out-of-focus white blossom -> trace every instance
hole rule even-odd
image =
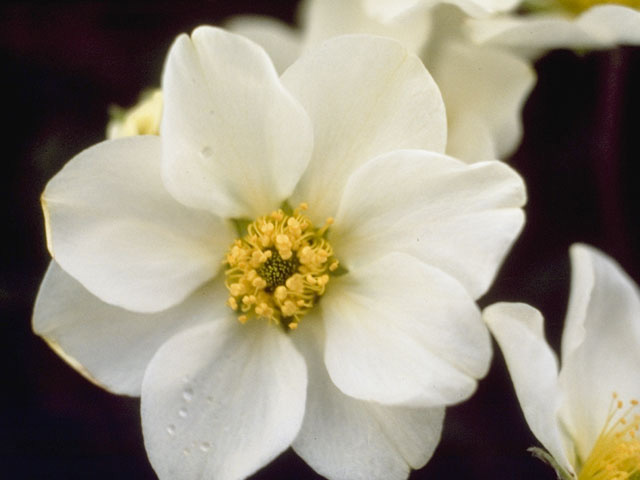
[[[480,44],[500,46],[511,49],[519,54],[533,58],[542,54],[551,49],[564,48],[581,50],[614,48],[619,45],[640,45],[640,0],[608,1],[578,0],[544,0],[537,2],[522,2],[524,13],[514,14],[504,14],[481,19],[469,19],[465,28],[472,39]]]
[[[229,28],[260,43],[283,68],[294,61],[296,56],[332,37],[344,34],[365,33],[395,38],[420,56],[441,90],[447,111],[448,129],[447,153],[470,163],[483,160],[504,159],[518,146],[522,133],[521,109],[535,82],[535,75],[529,63],[507,50],[490,46],[479,46],[470,40],[464,29],[467,14],[455,6],[441,2],[379,2],[394,10],[393,18],[383,20],[369,12],[365,0],[309,0],[302,3],[300,10],[300,31],[264,17],[255,16],[234,18],[228,24]],[[468,4],[487,5],[491,3],[469,1]],[[293,48],[294,39],[298,39],[298,49]]]

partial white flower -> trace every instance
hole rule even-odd
[[[365,0],[309,0],[301,4],[300,32],[264,17],[237,17],[228,23],[229,28],[250,38],[262,45],[279,64],[291,64],[300,53],[318,45],[327,39],[342,34],[365,33],[394,38],[419,55],[441,90],[446,105],[449,135],[446,152],[469,163],[486,160],[504,159],[518,146],[522,133],[521,109],[535,82],[535,75],[529,63],[508,51],[490,46],[478,46],[467,37],[463,27],[467,15],[457,8],[437,2],[429,8],[419,2],[389,2],[387,6],[397,12],[392,20],[382,20],[368,13]],[[291,41],[298,36],[298,49],[292,48]],[[479,5],[484,2],[466,2]],[[417,4],[410,9],[408,3]],[[291,55],[287,63],[286,55]]]
[[[112,118],[107,126],[107,138],[112,139],[138,135],[158,135],[162,110],[162,92],[158,89],[153,89],[142,94],[141,98],[137,104],[129,109],[123,109],[118,107],[114,107],[111,112]]]
[[[578,49],[601,49],[612,48],[619,45],[640,45],[640,4],[637,0],[625,1],[550,0],[540,4],[534,4],[535,9],[525,14],[506,14],[480,19],[468,19],[466,29],[470,36],[478,43],[505,47],[531,58],[538,56],[551,49],[563,48]]]
[[[280,78],[265,51],[247,39],[210,26],[177,38],[168,55],[162,82],[163,99],[162,136],[137,136],[101,142],[76,156],[49,182],[42,197],[49,248],[54,259],[40,289],[34,312],[34,329],[73,367],[113,392],[142,396],[142,424],[148,456],[161,479],[234,479],[249,476],[291,445],[315,470],[331,478],[401,479],[430,459],[441,432],[444,406],[467,399],[488,367],[491,351],[488,333],[474,300],[487,290],[503,258],[523,225],[524,186],[521,177],[500,161],[468,165],[445,154],[446,121],[441,94],[419,59],[393,40],[369,36],[337,37],[298,59]]]
[[[529,305],[503,303],[490,306],[482,314],[502,350],[526,419],[532,431],[551,456],[550,461],[565,479],[577,478],[581,480],[621,480],[637,478],[640,471],[640,408],[640,377],[640,293],[637,286],[610,257],[591,247],[578,244],[571,247],[572,273],[571,293],[562,342],[562,365],[559,373],[556,356],[544,339],[543,320],[540,313]]]

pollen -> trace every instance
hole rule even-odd
[[[578,476],[578,480],[635,480],[640,477],[640,436],[639,432],[640,426],[640,410],[637,399],[633,399],[626,405],[614,392],[611,402],[608,415],[604,426],[589,456],[586,460]]]
[[[248,224],[244,237],[236,239],[227,252],[224,262],[227,268],[225,284],[229,292],[227,305],[238,314],[238,320],[243,323],[255,318],[261,318],[290,330],[297,328],[303,316],[309,312],[324,293],[330,280],[331,273],[337,270],[339,264],[325,235],[334,219],[328,218],[322,227],[316,229],[312,223],[303,213],[309,207],[304,202],[289,215],[282,210],[277,210]]]

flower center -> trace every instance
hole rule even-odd
[[[288,329],[295,329],[303,317],[324,293],[331,273],[338,268],[339,262],[333,257],[333,249],[324,236],[334,219],[328,218],[323,228],[315,228],[312,223],[302,212],[308,208],[306,204],[301,204],[290,216],[282,210],[278,210],[256,220],[247,226],[246,235],[234,241],[224,259],[227,266],[225,284],[229,291],[228,306],[238,313],[238,319],[242,324],[254,317],[264,318]]]
[[[631,400],[627,407],[614,392],[610,410],[603,428],[590,454],[579,473],[578,480],[635,480],[640,479],[640,439],[637,432],[640,428],[640,417],[638,405],[638,400]]]

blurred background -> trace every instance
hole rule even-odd
[[[4,381],[0,402],[0,470],[6,479],[155,479],[142,443],[138,399],[115,396],[92,385],[63,362],[31,331],[30,316],[39,284],[48,262],[39,197],[46,183],[73,155],[104,138],[109,105],[132,106],[142,89],[159,84],[164,57],[175,36],[202,24],[218,24],[235,13],[270,14],[293,25],[297,1],[213,1],[198,2],[134,1],[123,4],[112,2],[4,2],[0,8],[1,91],[6,114],[0,168],[1,275],[0,280],[0,356]],[[640,280],[640,139],[640,48],[627,47],[581,55],[561,50],[550,53],[535,64],[539,80],[524,109],[525,136],[520,147],[508,162],[526,178],[529,194],[526,227],[490,292],[480,300],[482,306],[501,300],[529,302],[544,312],[548,339],[557,350],[569,289],[568,245],[577,241],[593,244],[616,258],[636,281]],[[448,410],[442,441],[429,465],[411,474],[411,479],[555,479],[553,471],[526,452],[526,447],[537,445],[523,419],[500,353],[496,353],[490,372],[470,401]],[[313,479],[320,478],[289,449],[252,479]]]

